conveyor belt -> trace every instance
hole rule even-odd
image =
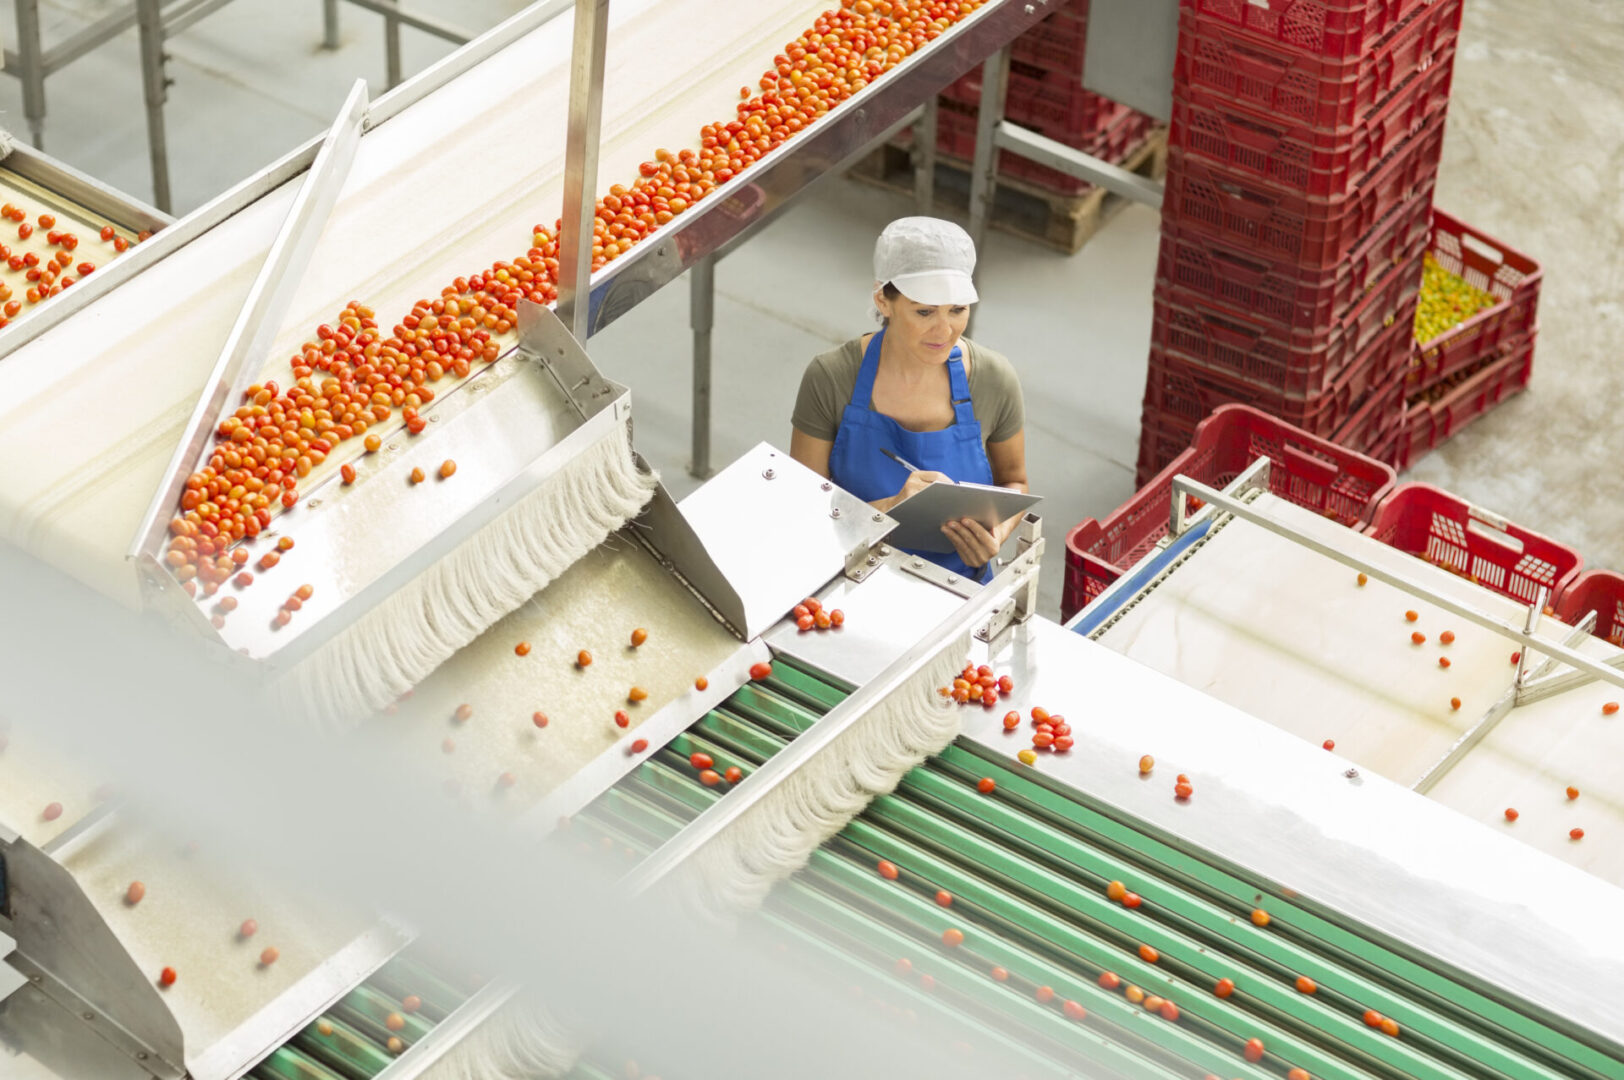
[[[776,891],[762,917],[769,926],[843,962],[847,981],[879,967],[899,970],[889,994],[912,1008],[949,1014],[974,1052],[1013,1072],[1073,1076],[1083,1060],[1095,1076],[1281,1076],[1298,1067],[1314,1078],[1510,1077],[1534,1079],[1624,1077],[1624,1064],[1533,1016],[1517,1001],[1464,985],[1438,966],[1423,966],[1377,942],[1361,927],[1262,891],[1233,868],[962,739],[886,795],[819,851],[805,870]],[[725,792],[726,785],[702,786],[686,755],[697,750],[749,772],[841,698],[839,689],[779,657],[772,680],[745,687],[579,815],[576,827],[614,853],[650,851]],[[1176,1003],[1178,1019],[1169,1021],[1128,1000],[1130,985]],[[1131,910],[1105,896],[1112,880],[1142,895],[1143,906]],[[1396,1037],[1366,1024],[1367,1009],[1398,1022]],[[1249,1038],[1262,1039],[1265,1052],[1255,1065],[1242,1056]],[[881,858],[900,868],[894,882],[875,872]],[[1218,998],[1213,989],[1224,977],[1236,984],[1232,997]],[[957,948],[941,942],[949,928],[965,935]],[[1271,913],[1267,928],[1251,922],[1255,907]],[[1314,980],[1315,993],[1297,990],[1299,976]],[[990,795],[976,790],[983,776],[997,783]],[[1121,981],[1111,990],[1099,981],[1106,971]],[[951,907],[938,905],[937,890],[951,893]],[[1141,957],[1141,945],[1157,950],[1154,963]],[[1038,1000],[1040,986],[1053,988],[1053,999]]]
[[[467,979],[444,974],[419,948],[396,957],[272,1053],[249,1074],[257,1080],[370,1080],[383,1072],[398,1055],[424,1037],[474,994]],[[390,1048],[390,1039],[399,1039],[399,1047]]]

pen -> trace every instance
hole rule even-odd
[[[906,469],[910,472],[916,472],[920,471],[917,467],[887,448],[881,447],[880,452]]]
[[[884,447],[880,447],[881,453],[911,472],[923,471],[889,449]],[[958,481],[948,478],[949,482],[956,484]]]

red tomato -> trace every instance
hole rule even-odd
[[[750,666],[749,673],[751,680],[764,680],[770,677],[772,673],[771,663],[759,662]]]
[[[978,781],[977,789],[980,793],[987,794],[992,792],[996,787],[996,783],[994,779],[989,777],[984,777]]]

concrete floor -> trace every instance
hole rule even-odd
[[[1593,566],[1624,567],[1624,433],[1611,415],[1624,393],[1618,342],[1624,339],[1624,80],[1624,7],[1611,0],[1468,0],[1438,197],[1441,206],[1545,263],[1541,332],[1533,388],[1418,464],[1414,474],[1578,548]],[[983,297],[975,337],[1010,356],[1022,374],[1027,401],[1029,462],[1051,543],[1041,592],[1046,613],[1058,613],[1065,531],[1082,517],[1106,515],[1132,493],[1158,231],[1156,213],[1130,206],[1073,258],[994,233],[982,254]],[[869,327],[869,255],[874,236],[890,218],[912,212],[912,201],[833,176],[717,270],[713,463],[723,465],[759,440],[787,446],[791,405],[807,359]],[[343,44],[336,52],[320,48],[321,12],[318,0],[238,0],[171,42],[170,154],[177,210],[188,210],[326,126],[355,76],[382,90],[381,19],[342,4]],[[690,378],[685,280],[662,291],[593,340],[592,353],[607,371],[633,387],[638,443],[680,497],[697,483],[687,476]],[[132,31],[49,82],[48,151],[138,196],[151,197],[135,39]],[[410,0],[416,8],[479,31],[524,6],[519,0]],[[57,39],[122,0],[44,0],[47,40]],[[406,70],[415,72],[449,47],[407,30]],[[24,133],[18,83],[0,79],[0,124]],[[13,3],[0,0],[0,26],[13,26]]]

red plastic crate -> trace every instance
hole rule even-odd
[[[1597,569],[1584,572],[1571,582],[1558,597],[1554,605],[1558,617],[1570,624],[1575,624],[1590,611],[1597,612],[1597,622],[1593,635],[1624,648],[1624,575],[1610,571]]]
[[[1197,12],[1310,55],[1337,58],[1356,56],[1375,46],[1382,37],[1400,25],[1413,11],[1434,0],[1181,0],[1181,8]]]
[[[1408,384],[1412,393],[1425,389],[1497,353],[1505,345],[1530,332],[1535,325],[1543,270],[1537,262],[1504,244],[1434,208],[1429,249],[1443,267],[1499,298],[1500,302],[1425,343],[1418,343],[1414,350]]]
[[[1415,294],[1419,294],[1421,259],[1430,237],[1431,203],[1423,194],[1400,206],[1374,228],[1352,253],[1330,266],[1302,266],[1294,260],[1272,258],[1212,237],[1202,225],[1164,217],[1157,278],[1270,323],[1279,335],[1326,332],[1339,325],[1396,276],[1414,278]]]
[[[1537,336],[1537,327],[1535,332],[1506,345],[1500,358],[1492,359],[1436,401],[1414,399],[1406,406],[1403,434],[1395,451],[1395,462],[1404,469],[1478,418],[1527,387],[1532,375],[1533,357]]]
[[[1163,215],[1200,223],[1214,235],[1246,246],[1262,255],[1293,259],[1301,265],[1332,265],[1356,248],[1375,226],[1408,199],[1432,196],[1443,139],[1443,117],[1436,117],[1419,138],[1405,141],[1348,194],[1330,198],[1312,197],[1214,165],[1177,147],[1170,147]]]
[[[1351,392],[1357,397],[1374,385],[1402,375],[1409,360],[1414,311],[1413,298],[1363,351],[1357,347],[1357,335],[1339,331],[1324,338],[1280,335],[1265,322],[1194,300],[1178,289],[1162,289],[1155,302],[1152,343],[1166,356],[1194,366],[1215,368],[1245,380],[1277,389],[1292,398],[1306,398],[1329,392],[1354,369]]]
[[[1321,128],[1353,127],[1412,75],[1452,57],[1460,25],[1462,0],[1437,0],[1412,13],[1405,22],[1373,46],[1347,57],[1329,57],[1306,53],[1292,45],[1267,39],[1187,8],[1181,11],[1174,87],[1200,86],[1269,113]]]
[[[1064,619],[1093,599],[1126,570],[1152,550],[1169,529],[1172,477],[1180,473],[1215,487],[1223,487],[1260,456],[1271,460],[1270,485],[1272,493],[1352,527],[1359,527],[1397,480],[1389,467],[1315,437],[1245,405],[1223,406],[1194,430],[1192,442],[1130,500],[1101,523],[1087,518],[1067,535],[1067,569],[1062,611]]]
[[[1428,124],[1446,112],[1453,69],[1453,58],[1414,75],[1356,127],[1322,129],[1229,100],[1224,95],[1198,87],[1181,88],[1173,97],[1170,143],[1235,173],[1267,180],[1289,190],[1320,197],[1342,196],[1353,190],[1405,141],[1424,135]]]
[[[1555,597],[1578,575],[1583,558],[1575,551],[1430,485],[1411,483],[1397,487],[1378,504],[1366,533],[1383,543],[1470,578],[1474,582],[1523,603],[1532,603],[1543,586]]]
[[[1071,8],[1061,10],[1047,17],[1016,39],[1011,46],[1011,60],[1080,79],[1083,69],[1086,51],[1087,3],[1072,6],[1081,7],[1080,12]]]

